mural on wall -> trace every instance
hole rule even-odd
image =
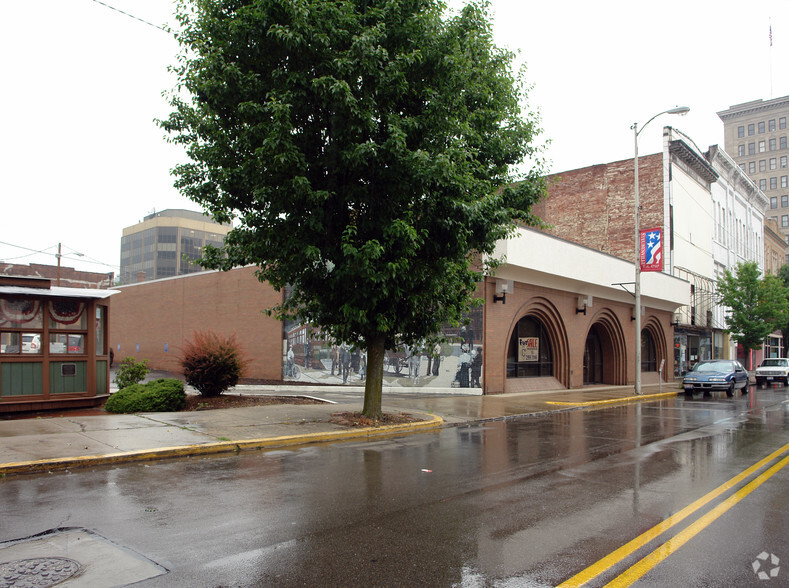
[[[482,338],[483,329],[481,308],[475,308],[468,315],[468,325],[459,327],[447,327],[441,330],[446,341],[432,345],[403,346],[393,350],[387,350],[384,362],[383,386],[395,387],[481,388],[483,373]],[[283,325],[283,380],[330,384],[364,385],[366,374],[366,350],[335,343],[322,338],[319,330],[310,326],[286,321]]]

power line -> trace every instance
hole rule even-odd
[[[141,22],[150,26],[158,29],[169,34],[170,31],[158,25],[152,23],[136,16],[119,9],[103,2],[99,0],[93,0],[93,2],[97,3],[110,9],[118,12],[124,15]]]

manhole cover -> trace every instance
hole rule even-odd
[[[0,588],[43,588],[53,586],[75,575],[80,569],[80,564],[72,559],[54,557],[56,558],[40,558],[26,559],[0,563]]]

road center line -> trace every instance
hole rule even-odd
[[[773,461],[789,450],[789,443],[780,448],[723,484],[663,521],[564,582],[558,585],[557,588],[564,588],[579,587],[606,571],[654,539],[703,507],[707,504],[744,480],[769,463]]]
[[[624,572],[605,586],[615,588],[629,586],[648,572],[708,526],[789,463],[789,456],[787,456],[707,513]]]

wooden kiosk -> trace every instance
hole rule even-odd
[[[0,276],[0,413],[95,406],[102,403],[109,395],[109,374],[110,360],[108,342],[109,310],[109,297],[118,291],[51,286],[50,279],[24,277]]]

